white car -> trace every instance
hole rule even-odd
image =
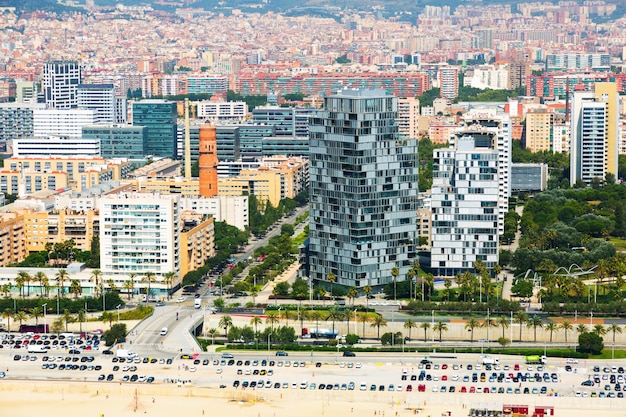
[[[434,385],[432,388],[432,392],[439,392],[439,389],[437,385]]]
[[[186,297],[182,296],[176,299],[177,304],[178,303],[181,303],[185,301],[186,299]]]
[[[455,374],[455,375],[452,376],[452,381],[457,381],[459,380],[459,376]]]
[[[190,372],[194,372],[196,371],[196,367],[195,366],[191,366],[190,368],[189,366],[189,370]],[[221,373],[221,369],[219,367],[218,370],[219,372],[216,373]]]
[[[361,368],[362,366],[360,362],[357,362],[355,365],[356,368]]]
[[[577,364],[580,362],[577,359],[573,358],[568,358],[567,360],[567,364]]]
[[[222,368],[217,368],[216,371],[217,374],[221,374],[223,372]],[[195,367],[191,367],[190,369],[193,373],[195,371]]]

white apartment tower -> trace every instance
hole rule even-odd
[[[475,262],[479,260],[490,270],[498,263],[498,224],[500,189],[498,170],[499,154],[497,147],[497,133],[479,125],[473,125],[455,135],[453,147],[434,150],[433,180],[431,202],[431,237],[432,241],[431,268],[435,276],[453,276],[466,271],[473,271]]]
[[[146,273],[154,273],[155,281],[150,284],[152,294],[166,294],[167,286],[161,282],[165,274],[169,272],[180,273],[180,236],[182,229],[180,195],[162,195],[155,193],[121,193],[119,194],[103,196],[98,203],[100,219],[101,268],[105,280],[113,279],[119,287],[128,279],[131,273],[136,274],[135,286],[147,289],[147,282],[140,282]]]
[[[63,109],[67,109],[76,108],[78,104],[77,93],[77,86],[81,83],[82,77],[82,68],[77,61],[50,61],[45,64],[43,68],[43,87],[46,105],[48,108]]]
[[[79,84],[77,88],[78,108],[90,110],[94,111],[95,115],[95,122],[98,123],[112,124],[116,123],[116,106],[115,89],[113,84]]]

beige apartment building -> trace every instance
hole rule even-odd
[[[0,267],[5,267],[12,263],[20,262],[24,260],[27,255],[25,239],[24,217],[18,213],[0,213]]]
[[[27,252],[35,252],[45,250],[46,243],[60,243],[73,238],[76,248],[85,251],[90,250],[93,236],[99,234],[99,218],[97,210],[77,211],[69,209],[64,209],[45,212],[28,212],[24,214],[25,246]]]
[[[143,177],[138,177],[133,183],[136,191],[149,193],[154,192],[162,194],[179,194],[185,197],[195,197],[199,196],[200,190],[200,183],[198,178],[172,177],[163,178]]]
[[[205,264],[206,260],[215,255],[214,234],[214,218],[211,216],[204,216],[196,214],[191,211],[184,211],[181,216],[184,225],[180,240],[180,263],[181,277],[188,273],[201,267]]]
[[[554,114],[545,109],[534,109],[526,114],[525,147],[532,152],[549,151],[553,151],[553,132]]]
[[[264,203],[268,201],[276,208],[283,197],[283,176],[280,171],[272,170],[267,171],[255,170],[242,170],[239,176],[235,177],[226,178],[218,180],[218,194],[230,196],[255,195],[260,202]]]

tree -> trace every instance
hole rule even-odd
[[[430,329],[431,324],[428,322],[422,322],[419,326],[424,332],[424,342],[428,341],[427,340],[427,330]]]
[[[64,309],[63,313],[61,317],[62,317],[65,324],[65,330],[67,333],[68,329],[68,325],[69,323],[74,321],[74,317],[73,317],[68,309]],[[111,322],[112,322],[111,320],[110,324],[111,326]],[[113,315],[112,312],[111,315]]]
[[[20,275],[23,277],[23,282],[26,289],[27,295],[26,293],[27,298],[30,294],[30,281],[32,280],[32,276],[29,273],[25,272],[21,272],[17,274]]]
[[[541,318],[538,316],[533,316],[528,319],[527,323],[527,327],[530,328],[532,327],[534,330],[534,342],[538,341],[537,340],[537,329],[538,327],[543,328],[543,324]]]
[[[227,315],[223,315],[220,320],[218,324],[220,328],[224,328],[225,330],[225,334],[224,334],[227,339],[228,335],[228,328],[232,326],[233,322],[231,317]]]
[[[479,321],[473,318],[471,318],[466,322],[465,326],[465,330],[466,329],[470,332],[471,338],[471,343],[473,343],[474,335],[474,329],[480,327],[481,325]]]
[[[288,282],[284,281],[277,283],[274,287],[272,291],[273,294],[278,296],[285,297],[289,296],[289,294],[290,286]]]
[[[100,317],[100,319],[103,323],[107,323],[108,322],[111,329],[112,324],[116,317],[113,312],[108,311],[104,311]]]
[[[20,321],[19,322],[20,326],[22,326],[23,322],[28,319],[28,314],[25,312],[20,310],[13,316],[14,320]]]
[[[314,321],[316,322],[316,330],[319,331],[319,321],[321,317],[321,313],[317,310],[312,310],[309,314],[309,318]]]
[[[94,293],[95,297],[98,297],[98,290],[100,287],[100,280],[102,276],[102,272],[98,269],[94,269],[91,274],[90,276],[90,280],[93,281],[94,285]]]
[[[210,328],[207,333],[208,333],[209,336],[211,336],[211,343],[213,346],[214,342],[214,338],[218,333],[218,329],[214,328]]]
[[[345,341],[347,345],[351,346],[356,344],[359,342],[360,338],[357,334],[347,334],[345,338]]]
[[[63,295],[65,291],[64,288],[64,283],[69,277],[69,273],[64,269],[59,269],[55,276],[57,283],[57,292],[59,297]]]
[[[399,274],[399,268],[394,266],[391,270],[391,274],[393,278],[394,294],[394,301],[396,301],[397,295],[397,278]]]
[[[499,337],[497,341],[502,347],[505,347],[511,343],[511,342],[508,338],[504,337]]]
[[[354,308],[355,298],[358,294],[358,290],[354,287],[350,287],[347,293],[347,297],[352,300],[352,305]]]
[[[366,308],[368,312],[369,310],[369,296],[372,294],[373,290],[371,286],[370,285],[366,285],[363,289],[363,291],[366,297]]]
[[[221,297],[217,297],[213,302],[213,304],[218,313],[224,311],[225,305],[226,304],[224,299]]]
[[[564,331],[565,340],[566,344],[568,340],[568,332],[574,329],[573,325],[567,320],[563,320],[563,321],[560,326],[563,331]]]
[[[9,308],[6,308],[2,313],[2,317],[6,319],[7,321],[7,331],[10,332],[11,330],[10,325],[10,321],[14,314],[13,310]]]
[[[368,313],[361,313],[356,319],[362,323],[362,338],[365,338],[365,325],[368,321],[369,323],[369,318]]]
[[[623,329],[617,323],[613,323],[608,327],[607,332],[612,332],[612,342],[614,346],[615,342],[616,333],[622,334],[623,333]]]
[[[519,339],[518,339],[521,343],[522,339],[522,328],[524,324],[528,321],[528,317],[525,312],[519,311],[515,314],[514,318],[514,322],[519,324]]]
[[[337,277],[335,273],[331,272],[330,272],[327,277],[327,279],[330,283],[330,294],[333,298],[334,300],[333,291],[333,283],[336,281]]]
[[[156,274],[153,272],[149,271],[145,273],[141,280],[141,282],[143,282],[147,283],[147,287],[146,302],[148,302],[151,294],[151,284],[156,281]]]
[[[118,323],[111,326],[110,329],[104,332],[103,337],[107,346],[111,346],[118,342],[124,341],[126,336],[127,332],[126,324],[122,323]]]
[[[518,279],[515,284],[511,288],[511,292],[519,297],[528,298],[532,296],[533,292],[533,284],[530,280]]]
[[[122,284],[122,288],[127,292],[127,298],[129,301],[134,290],[134,281],[130,280],[123,281],[125,282]]]
[[[407,319],[404,324],[403,327],[408,330],[408,335],[409,341],[411,338],[411,332],[413,328],[417,328],[417,323],[411,319]]]
[[[596,324],[593,329],[592,332],[600,337],[605,335],[607,332],[607,331],[602,324]]]
[[[332,322],[332,330],[334,334],[335,326],[335,321],[339,321],[343,319],[343,315],[340,311],[333,307],[329,311],[326,320],[331,320]]]
[[[38,325],[38,319],[43,316],[43,308],[37,306],[30,309],[30,317],[35,319],[35,324]]]
[[[508,318],[505,316],[499,316],[497,320],[497,325],[501,327],[502,329],[502,338],[506,337],[505,336],[504,334],[506,329],[509,328],[510,324],[509,318]],[[509,342],[510,344],[510,339]]]
[[[579,342],[578,351],[584,353],[589,353],[595,355],[601,354],[604,347],[603,339],[595,333],[589,332],[584,332],[579,335]]]
[[[583,324],[582,323],[576,326],[576,330],[579,334],[579,336],[583,333],[588,332],[588,327]]]
[[[250,324],[254,326],[255,330],[255,333],[258,333],[258,325],[263,323],[261,317],[257,316],[253,316],[250,321]]]
[[[19,272],[15,280],[16,287],[17,287],[19,292],[19,296],[23,298],[23,289],[25,285],[25,280],[24,276],[28,274],[22,270],[21,272]]]
[[[549,332],[550,334],[550,343],[552,343],[553,337],[553,333],[559,330],[561,328],[560,327],[557,323],[553,322],[549,322],[544,326],[544,330]]]
[[[388,333],[384,333],[380,339],[382,345],[395,345],[395,341],[397,340],[401,340],[403,336],[401,332],[395,332],[397,333],[390,332],[386,332]]]
[[[172,288],[172,285],[178,277],[178,274],[174,271],[170,271],[166,273],[165,273],[163,277],[163,282],[166,286],[167,288],[168,298],[170,297],[170,293]]]
[[[377,338],[380,339],[380,327],[383,327],[387,325],[386,321],[380,314],[376,314],[373,319],[371,325],[371,327],[376,327],[377,329]]]
[[[439,341],[441,344],[442,338],[442,333],[448,331],[448,327],[447,326],[443,321],[439,320],[435,325],[433,329],[433,331],[439,332]]]
[[[73,279],[70,284],[69,291],[72,294],[74,294],[74,299],[77,299],[78,297],[82,292],[82,288],[79,280]]]
[[[43,294],[44,284],[45,281],[46,283],[48,279],[46,274],[44,272],[40,271],[39,271],[34,275],[34,279],[38,282],[39,282],[40,290],[40,294]]]
[[[278,324],[280,320],[279,315],[275,312],[270,312],[272,313],[268,313],[266,319],[266,325],[268,324],[271,326],[272,332],[274,328],[274,324]]]
[[[77,313],[77,314],[76,318],[79,323],[79,328],[81,334],[83,331],[83,324],[86,320],[87,317],[86,312],[84,309],[79,309]]]
[[[12,288],[12,284],[10,283],[6,283],[1,286],[3,294],[4,292],[5,298],[8,298]]]

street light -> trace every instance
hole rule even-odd
[[[434,343],[434,310],[431,311],[432,319],[431,317],[432,339],[432,343]]]
[[[44,310],[44,333],[47,334],[47,303],[44,303],[42,306]]]
[[[119,304],[116,306],[118,318],[117,319],[119,320],[117,320],[119,324],[120,318],[120,312],[121,304]]]

